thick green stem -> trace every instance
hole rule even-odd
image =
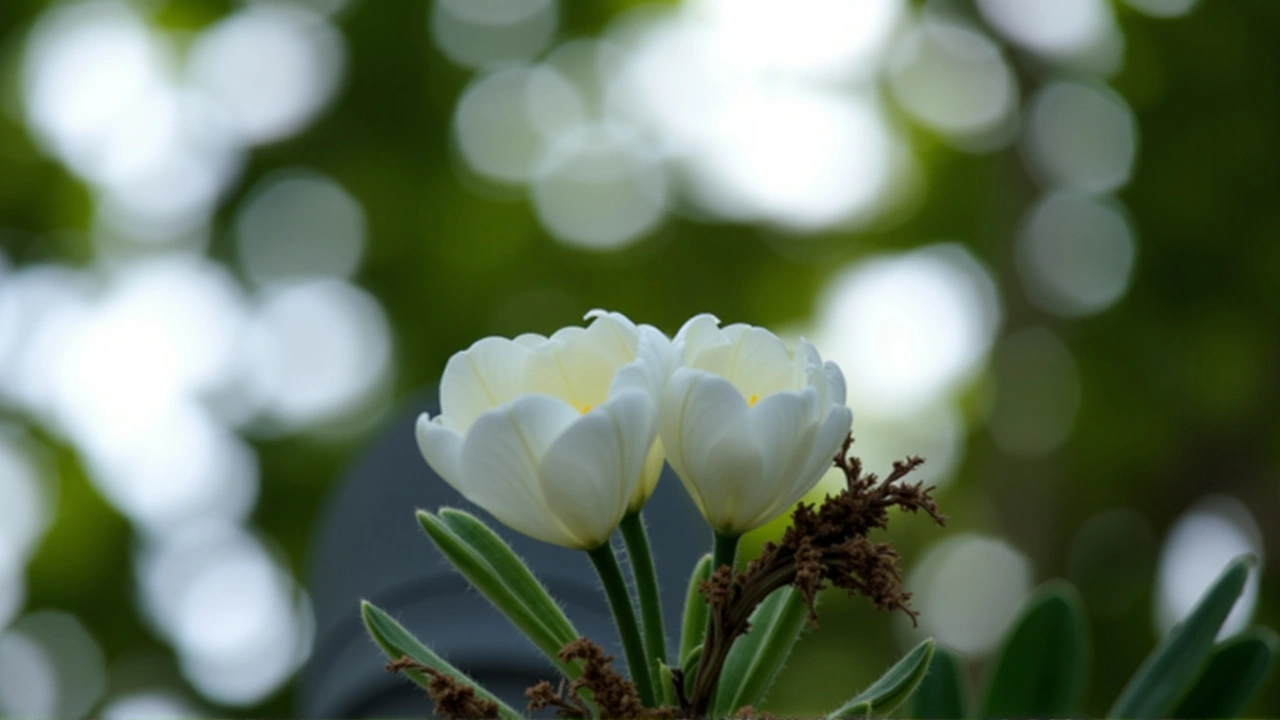
[[[740,536],[727,536],[715,531],[714,536],[713,573],[722,566],[727,565],[732,569],[734,565]]]
[[[650,678],[656,683],[662,677],[661,666],[667,663],[666,637],[656,572],[644,523],[640,511],[625,516],[620,526],[628,554],[639,601],[645,648],[649,661]]]
[[[608,543],[587,552],[602,582],[619,632],[632,681],[636,687],[642,703],[648,707],[655,707],[657,701],[645,656],[644,649],[630,596],[627,590],[621,569],[612,547]]]

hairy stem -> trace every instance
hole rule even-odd
[[[725,634],[720,622],[721,611],[713,610],[709,616],[704,642],[704,652],[696,672],[693,695],[693,709],[695,716],[701,717],[705,714],[730,646],[734,638]],[[713,573],[723,566],[733,569],[740,536],[728,536],[715,531],[713,550]]]
[[[646,652],[649,660],[648,667],[651,680],[656,684],[661,678],[660,666],[667,663],[666,637],[656,572],[644,522],[639,511],[626,515],[621,523],[622,534],[630,560],[631,569],[637,592],[641,614],[641,622]]]
[[[643,704],[648,707],[655,707],[657,700],[647,663],[639,629],[630,596],[627,590],[621,569],[611,544],[607,543],[587,552],[601,580],[619,632],[631,677]]]

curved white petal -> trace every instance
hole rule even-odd
[[[635,358],[639,341],[639,329],[631,320],[621,313],[597,310],[587,313],[586,318],[592,321],[586,329],[586,335],[591,338],[593,344],[613,362],[615,367],[625,364]]]
[[[481,414],[512,400],[522,392],[525,366],[530,356],[529,348],[518,342],[504,338],[489,337],[477,341],[467,350],[456,353],[449,359],[441,379],[440,396],[442,414],[449,426],[463,433]]]
[[[802,472],[797,475],[797,482],[788,493],[787,506],[796,502],[814,487],[832,465],[835,457],[849,432],[853,421],[852,411],[847,407],[843,406],[832,407],[817,430],[809,455]]]
[[[530,349],[535,349],[548,341],[548,337],[535,333],[525,333],[515,337],[512,341]]]
[[[780,490],[789,489],[796,478],[804,471],[818,429],[817,396],[813,389],[801,391],[785,391],[768,396],[755,405],[748,413],[751,429],[760,448],[765,462],[764,477],[769,484]]]
[[[685,360],[698,355],[707,347],[714,344],[724,344],[728,342],[722,335],[719,325],[720,321],[716,316],[706,313],[695,316],[686,322],[677,333],[673,341]]]
[[[540,540],[567,547],[580,547],[582,540],[560,522],[550,508],[539,481],[539,467],[546,453],[560,435],[581,416],[576,409],[553,397],[532,394],[522,396],[507,405],[485,413],[474,422],[463,441],[461,459],[463,495],[513,529]]]
[[[737,519],[734,514],[751,502],[750,498],[759,488],[764,463],[747,421],[747,404],[735,387],[725,379],[704,371],[682,368],[675,372],[664,396],[659,422],[660,433],[670,463],[708,520],[718,530],[731,529]]]
[[[628,393],[611,399],[571,424],[548,450],[542,461],[539,477],[548,505],[561,521],[580,541],[579,549],[592,549],[606,543],[622,518],[641,475],[645,460],[656,434],[656,411],[650,398],[644,393]]]
[[[846,383],[842,371],[836,363],[829,361],[823,365],[823,369],[827,377],[828,386],[831,400],[831,404],[842,406],[846,404]]]
[[[663,445],[660,439],[655,439],[644,461],[639,481],[632,493],[628,506],[628,512],[637,512],[641,510],[653,493],[660,478],[665,463],[665,453]]]
[[[779,338],[765,329],[741,324],[725,327],[720,336],[723,342],[705,342],[697,352],[686,352],[685,362],[688,367],[705,370],[727,378],[744,396],[760,398],[778,391],[797,387],[794,377],[792,356]]]
[[[462,492],[461,456],[463,443],[463,438],[456,433],[440,424],[441,417],[431,419],[424,413],[419,416],[415,426],[415,434],[419,450],[428,464],[445,480],[456,489]]]
[[[708,454],[709,463],[693,471],[698,477],[706,518],[714,530],[727,535],[738,535],[751,529],[750,521],[755,509],[767,504],[775,491],[763,479],[763,459],[761,450],[755,441],[744,413],[716,440]]]
[[[609,393],[613,394],[628,390],[641,390],[650,394],[656,403],[661,402],[663,391],[677,365],[677,360],[671,341],[657,329],[647,325],[641,327],[635,359],[622,366],[615,375]]]

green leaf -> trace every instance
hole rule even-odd
[[[442,508],[438,513],[439,518],[461,539],[472,546],[489,564],[495,574],[511,588],[514,594],[526,603],[558,637],[564,638],[566,643],[578,638],[579,634],[558,604],[526,565],[502,538],[478,518],[464,511],[453,508]]]
[[[909,698],[925,676],[930,666],[935,644],[931,637],[915,647],[865,690],[849,700],[828,716],[828,720],[840,718],[864,718],[871,715],[884,716]]]
[[[1246,556],[1233,561],[1200,600],[1185,620],[1178,625],[1145,660],[1120,694],[1108,714],[1111,718],[1127,718],[1133,720],[1167,717],[1200,674],[1208,660],[1216,635],[1241,592],[1254,561],[1252,557]]]
[[[686,696],[692,693],[693,683],[698,665],[700,662],[703,654],[704,646],[700,643],[682,658],[681,669],[683,676],[684,688]]]
[[[1232,718],[1240,716],[1269,673],[1280,645],[1280,640],[1274,632],[1266,628],[1256,628],[1240,634],[1216,646],[1206,668],[1187,696],[1183,698],[1171,716],[1177,718]]]
[[[1045,586],[1029,601],[1004,642],[990,676],[981,716],[987,718],[1032,717],[1075,717],[1080,715],[1090,665],[1089,644],[1085,615],[1080,599],[1074,588],[1064,582],[1054,582]]]
[[[774,591],[757,607],[750,617],[750,631],[736,639],[730,650],[719,678],[711,705],[711,716],[730,715],[743,706],[757,706],[763,699],[798,638],[808,614],[808,608],[799,592],[788,586]]]
[[[500,538],[475,518],[457,510],[449,511],[446,519],[421,510],[416,513],[420,524],[440,551],[465,578],[519,629],[559,668],[573,679],[581,673],[576,666],[561,662],[557,654],[565,644],[577,638],[568,622],[563,613],[524,565]]]
[[[923,720],[961,720],[967,716],[968,701],[962,662],[956,653],[939,645],[935,650],[925,676],[913,695],[911,716]]]
[[[666,706],[676,706],[678,703],[675,687],[674,677],[671,668],[666,665],[664,661],[658,663],[659,670],[658,681],[662,704]]]
[[[690,579],[687,591],[683,617],[679,657],[684,659],[694,647],[703,644],[709,616],[709,607],[700,591],[701,583],[709,580],[712,570],[712,556],[706,553],[696,564]]]
[[[364,624],[370,635],[390,659],[394,660],[407,656],[417,662],[446,674],[472,688],[478,696],[498,704],[500,716],[505,720],[519,720],[524,717],[520,712],[508,706],[424,645],[385,612],[368,601],[361,601],[361,612]],[[405,669],[404,674],[417,684],[426,688],[429,679],[424,672]]]

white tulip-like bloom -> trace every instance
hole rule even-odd
[[[419,417],[416,428],[419,447],[426,461],[456,490],[508,526],[533,538],[569,548],[588,550],[604,545],[627,512],[640,509],[651,493],[662,466],[662,449],[656,442],[657,409],[654,394],[664,378],[651,359],[669,356],[668,338],[649,326],[638,327],[622,314],[591,311],[589,327],[565,327],[548,338],[530,333],[513,339],[488,336],[450,358],[442,377],[440,391],[441,415]]]
[[[802,340],[793,352],[772,332],[740,323],[720,328],[718,318],[703,314],[689,320],[675,337],[673,350],[681,360],[662,393],[659,410],[659,427],[667,458],[713,529],[723,536],[736,536],[764,525],[787,510],[822,478],[850,429],[853,415],[845,403],[845,382],[839,367],[823,360],[812,344]]]

